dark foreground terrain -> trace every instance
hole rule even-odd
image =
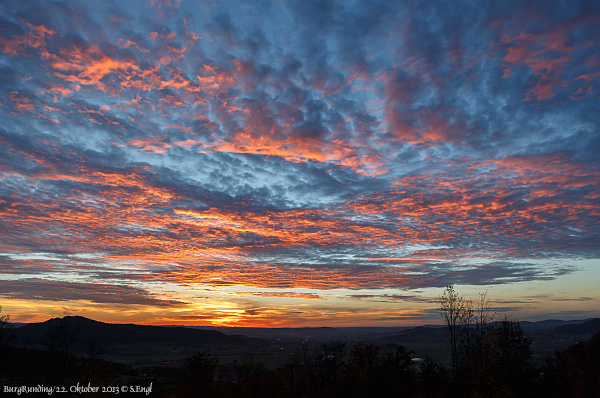
[[[198,352],[205,352],[220,359],[220,364],[235,364],[245,359],[252,358],[264,364],[267,369],[274,370],[283,365],[295,354],[299,345],[303,344],[312,349],[325,342],[337,340],[353,344],[360,342],[377,345],[385,352],[392,352],[400,345],[412,352],[413,357],[434,357],[448,368],[451,364],[445,327],[439,325],[414,327],[363,327],[273,328],[195,327],[164,327],[127,324],[112,324],[95,321],[84,317],[76,316],[52,319],[42,323],[27,324],[14,329],[14,342],[17,346],[45,350],[57,339],[68,340],[65,336],[72,333],[69,352],[78,356],[90,356],[138,368],[148,366],[182,366],[187,358]],[[532,360],[539,362],[558,349],[563,349],[576,342],[588,340],[594,332],[600,330],[600,319],[567,321],[551,320],[536,322],[520,322],[521,327],[531,339]]]
[[[4,325],[0,340],[0,387],[2,395],[17,396],[20,387],[38,387],[37,393],[21,390],[20,396],[49,396],[48,391],[39,388],[61,387],[51,395],[66,396],[96,396],[105,395],[171,397],[396,397],[530,397],[600,397],[600,320],[524,322],[498,322],[491,326],[482,349],[464,348],[454,367],[444,327],[428,326],[413,328],[288,328],[284,329],[159,327],[153,326],[108,324],[80,317],[66,317],[14,328]]]

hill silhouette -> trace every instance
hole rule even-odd
[[[63,322],[67,328],[79,328],[78,339],[87,341],[91,340],[101,344],[155,342],[177,342],[181,344],[192,344],[196,345],[237,347],[249,344],[253,339],[239,335],[227,335],[219,331],[180,327],[153,326],[130,324],[114,324],[97,321],[79,316],[68,316],[63,318],[55,318],[39,323],[32,323],[15,329],[17,343],[27,345],[42,345],[47,341],[49,330],[57,327]]]
[[[401,344],[424,343],[445,343],[445,328],[438,328],[423,326],[403,330],[396,334],[389,336],[386,340],[390,342],[395,342]]]
[[[587,321],[587,319],[581,320],[567,320],[569,321],[554,319],[547,319],[549,320],[535,321],[520,321],[521,325],[524,330],[530,331],[534,331],[547,330],[549,331],[561,326],[574,325],[578,325]]]
[[[573,325],[566,325],[555,328],[554,332],[558,333],[573,334],[593,334],[600,331],[600,318],[593,318],[582,323]]]

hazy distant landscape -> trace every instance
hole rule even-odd
[[[92,345],[101,349],[101,355],[104,359],[135,367],[154,366],[181,366],[188,357],[199,351],[205,351],[219,358],[221,365],[231,364],[250,357],[264,363],[266,367],[273,370],[285,363],[303,341],[314,350],[322,343],[332,340],[346,341],[350,344],[361,342],[377,345],[390,352],[400,345],[413,352],[412,357],[424,357],[428,355],[439,359],[446,367],[450,365],[446,336],[443,325],[430,325],[418,327],[362,327],[276,328],[148,326],[129,324],[108,324],[81,317],[73,317],[73,321],[82,325],[73,347],[73,354],[86,355]],[[550,320],[534,322],[521,322],[524,331],[533,338],[531,347],[536,360],[542,360],[545,356],[579,341],[587,341],[600,327],[600,318],[584,320]],[[58,318],[44,322],[22,325],[14,330],[17,345],[41,349],[47,348],[48,330],[57,324]]]
[[[209,397],[362,397],[368,391],[377,391],[373,397],[457,397],[485,390],[490,397],[513,396],[543,396],[544,391],[559,391],[557,396],[587,397],[598,386],[597,381],[585,381],[600,365],[596,355],[600,348],[600,318],[581,320],[550,320],[535,322],[509,322],[516,328],[509,341],[502,343],[494,336],[508,320],[492,321],[486,328],[489,341],[495,345],[508,343],[511,347],[509,351],[493,349],[490,370],[478,369],[481,374],[474,379],[469,374],[469,362],[477,359],[461,358],[460,372],[456,373],[449,349],[447,325],[426,325],[417,327],[279,328],[248,328],[161,326],[104,323],[78,316],[51,319],[40,323],[10,325],[3,315],[0,332],[0,380],[4,389],[38,385],[73,386],[77,383],[103,387],[116,385],[151,389],[154,397],[193,397],[201,390]],[[515,350],[507,363],[499,353]],[[507,379],[502,374],[512,367],[515,379]],[[475,336],[475,325],[462,330]],[[564,373],[566,380],[556,384]]]

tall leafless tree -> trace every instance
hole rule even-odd
[[[473,317],[473,307],[472,303],[466,300],[454,290],[454,286],[450,285],[446,289],[440,298],[440,313],[446,325],[451,348],[452,365],[455,375],[459,368],[459,346],[461,334],[464,332],[465,328],[469,326]]]
[[[81,331],[84,325],[77,317],[71,316],[66,316],[59,319],[47,330],[46,335],[47,339],[46,343],[50,351],[55,354],[60,361],[59,369],[59,382],[62,383],[70,358],[73,352],[73,348],[75,343],[78,339]]]

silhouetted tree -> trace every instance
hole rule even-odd
[[[492,309],[489,303],[489,299],[487,293],[480,293],[478,299],[474,303],[474,315],[472,324],[463,330],[469,337],[468,344],[463,344],[464,348],[462,352],[461,369],[462,382],[470,385],[470,389],[475,392],[477,396],[487,397],[493,383],[493,376],[492,372],[493,360],[493,356],[492,347],[493,343],[494,329]]]
[[[344,364],[344,369],[342,379],[342,387],[337,390],[344,393],[339,396],[350,397],[375,397],[379,398],[392,397],[411,397],[415,389],[416,380],[412,367],[411,352],[407,352],[403,346],[397,346],[395,351],[382,354],[380,347],[373,344],[366,344],[360,341],[352,347]]]
[[[2,307],[0,304],[0,350],[4,350],[13,343],[15,338],[13,332],[13,327],[14,325],[10,323],[10,315],[6,314],[2,314]]]
[[[10,323],[10,315],[6,314],[2,314],[2,306],[0,306],[0,370],[3,370],[7,366],[10,359],[10,354],[8,351],[14,342],[15,338],[13,331],[13,324]]]
[[[446,324],[450,342],[455,383],[452,392],[458,396],[474,395],[484,397],[518,396],[527,389],[528,384],[532,379],[531,351],[530,346],[532,341],[523,331],[519,322],[506,316],[502,320],[494,322],[491,307],[486,293],[479,295],[479,300],[474,304],[458,295],[452,286],[448,286],[440,300],[440,312]]]
[[[237,370],[237,377],[236,396],[242,398],[263,397],[267,395],[266,391],[265,380],[266,372],[264,363],[256,360],[253,356],[248,356],[243,359]]]
[[[183,382],[181,386],[181,397],[212,397],[214,379],[216,367],[218,363],[218,358],[211,357],[207,352],[198,352],[187,359],[184,366],[185,370],[185,374]]]
[[[346,350],[347,343],[337,340],[332,340],[322,344],[316,354],[316,360],[320,373],[322,381],[322,387],[326,389],[330,388],[334,395],[336,394],[337,385],[339,380],[347,349]]]
[[[401,397],[410,396],[414,388],[414,374],[411,367],[412,363],[411,357],[412,351],[406,351],[403,346],[397,346],[395,351],[387,353],[382,359],[380,370],[380,382],[377,383],[383,395],[393,397]]]
[[[57,352],[66,357],[72,354],[72,349],[80,334],[83,324],[76,319],[76,317],[70,316],[65,316],[65,317],[58,319],[56,323],[50,327],[46,333],[47,339],[46,343],[50,350]]]
[[[444,375],[445,371],[444,367],[436,360],[430,356],[426,356],[423,363],[420,365],[417,377],[419,383],[419,389],[421,393],[417,395],[426,398],[431,398],[442,397],[446,382]]]
[[[379,352],[379,347],[372,344],[367,345],[360,341],[352,347],[349,352],[348,357],[344,365],[344,384],[348,392],[350,397],[373,397],[376,392],[378,372],[380,372],[381,360]]]
[[[454,286],[450,285],[446,289],[440,298],[440,313],[445,323],[451,350],[452,365],[455,375],[458,374],[460,357],[459,348],[461,344],[461,338],[470,324],[473,317],[473,312],[472,303],[464,299],[454,290]]]
[[[495,384],[500,390],[497,395],[500,396],[527,396],[528,392],[527,383],[530,378],[532,370],[532,366],[531,362],[532,352],[530,348],[532,340],[530,337],[526,336],[519,322],[506,315],[501,321],[495,323],[492,343],[493,361],[493,372],[495,379]]]
[[[592,336],[589,341],[576,343],[561,351],[557,351],[552,357],[547,358],[545,366],[542,368],[543,374],[539,388],[542,392],[543,396],[552,398],[567,397],[577,398],[600,397],[600,331]]]
[[[282,370],[282,376],[287,387],[287,396],[294,397],[301,397],[306,396],[314,386],[314,373],[312,367],[313,363],[309,351],[309,345],[307,340],[305,340],[297,346],[295,351],[291,354],[289,363],[288,361]]]
[[[59,362],[58,367],[58,379],[59,385],[61,385],[71,357],[74,344],[75,344],[83,327],[83,323],[73,316],[65,316],[65,317],[58,319],[55,324],[51,326],[46,333],[47,338],[46,343],[50,352],[54,354]]]

